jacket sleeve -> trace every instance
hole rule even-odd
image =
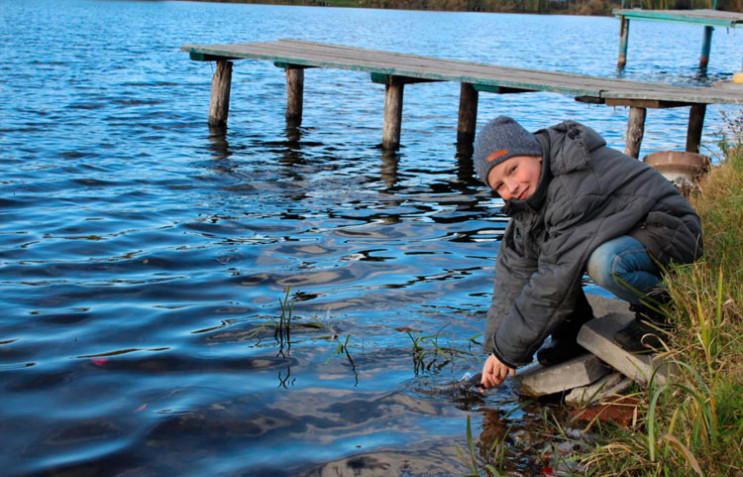
[[[495,346],[494,338],[501,328],[503,323],[510,313],[515,301],[537,269],[537,258],[521,254],[515,250],[513,239],[514,223],[510,222],[506,230],[499,249],[496,265],[496,272],[492,302],[487,314],[487,320],[484,341],[484,349],[487,354],[493,353],[504,363],[515,368],[515,364],[509,361]]]
[[[593,242],[595,234],[589,233],[599,225],[592,222],[580,223],[583,217],[577,216],[563,218],[562,226],[571,228],[570,233],[560,234],[553,240],[547,240],[538,259],[532,264],[519,263],[518,268],[507,262],[505,267],[498,261],[494,307],[503,293],[503,299],[510,299],[512,304],[507,311],[500,307],[496,311],[503,321],[493,323],[497,328],[493,337],[493,353],[504,363],[512,367],[522,366],[530,363],[534,354],[547,336],[573,312],[580,288],[580,282],[590,250],[594,248]],[[490,329],[491,315],[489,311],[488,324]],[[507,272],[505,276],[501,275],[504,268]],[[520,279],[513,280],[514,275]]]

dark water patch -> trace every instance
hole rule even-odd
[[[66,106],[71,109],[87,110],[88,111],[103,109],[108,107],[106,103],[102,102],[78,102]]]
[[[142,356],[145,350],[133,349],[118,350],[76,357],[82,359],[97,360],[96,366],[107,372],[121,372],[129,375],[133,373],[149,376],[158,376],[188,373],[204,374],[209,373],[240,373],[259,370],[266,371],[280,369],[298,364],[295,359],[287,357],[246,357],[238,359],[202,359],[177,353],[171,351],[163,350],[156,356]],[[126,357],[130,354],[134,354],[138,357]]]
[[[26,309],[30,312],[37,313],[43,310],[82,306],[94,308],[97,304],[112,303],[126,303],[136,301],[149,312],[126,306],[116,307],[115,312],[123,318],[153,314],[152,306],[180,306],[197,302],[228,302],[232,295],[227,287],[223,288],[217,287],[207,289],[194,287],[194,279],[176,275],[156,276],[143,276],[142,279],[109,277],[105,281],[91,277],[87,285],[84,280],[63,280],[32,284],[23,288],[17,288],[8,291],[6,298],[8,302]]]
[[[113,98],[109,101],[114,104],[118,104],[128,106],[149,106],[161,104],[164,102],[163,100],[153,99],[122,98]]]
[[[128,87],[132,86],[133,87],[178,87],[182,86],[180,83],[176,83],[164,81],[154,81],[150,82],[125,82],[121,84],[121,86]]]
[[[42,320],[52,325],[60,325],[64,326],[75,325],[83,325],[85,321],[94,318],[94,315],[83,312],[76,312],[74,313],[54,313],[42,315]]]
[[[66,159],[96,158],[100,156],[96,153],[91,152],[87,152],[76,150],[78,151],[65,151],[60,153],[61,156]]]
[[[19,393],[30,392],[37,393],[49,389],[55,389],[60,387],[69,385],[77,376],[75,372],[70,370],[63,371],[58,369],[52,371],[44,370],[40,367],[36,370],[31,370],[12,373],[7,373],[4,375],[8,382],[7,389],[13,393]]]

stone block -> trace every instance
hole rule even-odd
[[[610,369],[603,364],[594,355],[586,354],[560,364],[547,367],[537,364],[518,373],[518,378],[521,384],[521,394],[536,397],[562,392],[575,388],[589,385],[608,373]]]
[[[611,373],[601,378],[591,385],[574,389],[565,396],[565,403],[570,406],[576,407],[589,405],[594,403],[601,402],[612,396],[618,395],[626,391],[632,384],[632,380],[619,373]]]
[[[669,372],[669,366],[657,360],[656,355],[630,353],[626,351],[613,341],[614,334],[634,318],[629,314],[621,314],[611,313],[607,315],[590,321],[581,328],[577,340],[579,344],[615,369],[631,379],[643,385],[647,385],[655,372],[655,383],[664,386]]]
[[[635,314],[629,311],[629,304],[625,301],[614,298],[610,298],[598,295],[588,293],[586,295],[587,299],[593,310],[594,317],[601,317],[610,314],[616,314],[625,315],[633,317]]]

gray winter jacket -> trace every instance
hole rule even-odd
[[[582,291],[581,280],[591,253],[604,242],[623,235],[630,235],[638,239],[661,264],[692,262],[702,254],[702,233],[698,215],[674,186],[653,169],[640,161],[607,147],[603,138],[589,127],[572,121],[567,121],[534,134],[544,148],[542,175],[535,193],[524,201],[511,200],[501,210],[511,218],[498,252],[493,301],[488,313],[485,340],[485,351],[496,355],[500,361],[514,368],[531,362],[535,352],[546,338],[571,314]]]

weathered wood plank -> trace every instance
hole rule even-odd
[[[656,109],[663,109],[680,107],[689,106],[696,103],[669,101],[664,101],[652,99],[630,99],[624,98],[618,99],[610,98],[606,98],[604,102],[608,106],[621,106],[638,107]]]
[[[562,91],[597,95],[601,89],[601,85],[586,85],[586,77],[572,74],[543,72],[535,70],[524,70],[433,58],[421,57],[359,49],[349,52],[336,51],[331,56],[325,47],[310,51],[303,50],[307,42],[299,42],[283,40],[272,44],[219,45],[204,48],[204,53],[215,55],[220,51],[226,56],[239,56],[244,58],[265,59],[290,63],[379,73],[389,75],[423,78],[442,81],[473,82],[480,84],[511,87],[516,89],[549,90],[556,86]],[[242,46],[239,50],[234,46]]]
[[[301,126],[303,107],[304,77],[304,67],[292,66],[285,69],[287,85],[287,106],[286,115],[287,123],[292,127],[297,127]]]
[[[619,52],[617,66],[619,69],[623,69],[626,65],[627,59],[629,28],[630,23],[629,19],[625,16],[620,16],[620,35]]]
[[[217,67],[212,79],[210,106],[208,123],[212,126],[226,126],[229,112],[229,106],[231,85],[232,69],[232,62],[227,60],[218,60]]]
[[[730,87],[684,87],[564,73],[517,68],[447,59],[295,40],[279,40],[270,42],[218,45],[185,45],[180,48],[190,53],[192,59],[200,61],[217,61],[218,66],[213,83],[210,123],[226,124],[229,101],[229,76],[223,71],[227,64],[231,74],[231,60],[242,59],[268,60],[286,69],[288,98],[287,107],[287,120],[297,125],[301,122],[304,69],[320,67],[370,73],[373,81],[384,83],[386,92],[382,147],[389,152],[399,148],[401,127],[404,85],[418,82],[441,81],[460,82],[461,88],[458,133],[458,147],[473,138],[476,121],[478,92],[482,91],[501,94],[546,91],[572,95],[579,101],[591,103],[631,107],[627,128],[626,153],[638,158],[647,108],[692,107],[687,140],[687,149],[698,147],[706,104],[743,104],[743,89]]]
[[[460,100],[458,116],[458,128],[457,143],[473,143],[475,136],[478,105],[478,100],[479,92],[469,83],[462,83],[460,89]]]
[[[387,151],[393,151],[398,149],[400,145],[402,114],[403,105],[404,81],[394,76],[388,76],[385,88],[385,101],[382,148]]]
[[[701,140],[704,119],[706,112],[706,105],[702,104],[700,105],[695,105],[690,108],[690,113],[687,131],[687,138],[685,150],[688,152],[698,153]]]
[[[644,127],[646,116],[646,109],[642,107],[638,107],[630,107],[626,136],[625,147],[625,153],[631,157],[638,158],[642,140],[644,135]]]
[[[743,94],[739,91],[715,87],[684,87],[562,73],[523,69],[406,54],[292,40],[279,40],[273,42],[221,45],[183,45],[183,50],[214,58],[221,57],[270,60],[276,63],[332,68],[411,78],[468,83],[484,90],[489,87],[499,92],[549,91],[595,99],[596,103],[603,99],[653,100],[686,104],[743,104]]]
[[[738,28],[743,27],[743,14],[732,12],[708,9],[686,10],[653,10],[631,9],[613,9],[613,15],[618,17],[623,16],[632,19],[688,23],[695,23],[708,26],[716,26],[730,28]]]

